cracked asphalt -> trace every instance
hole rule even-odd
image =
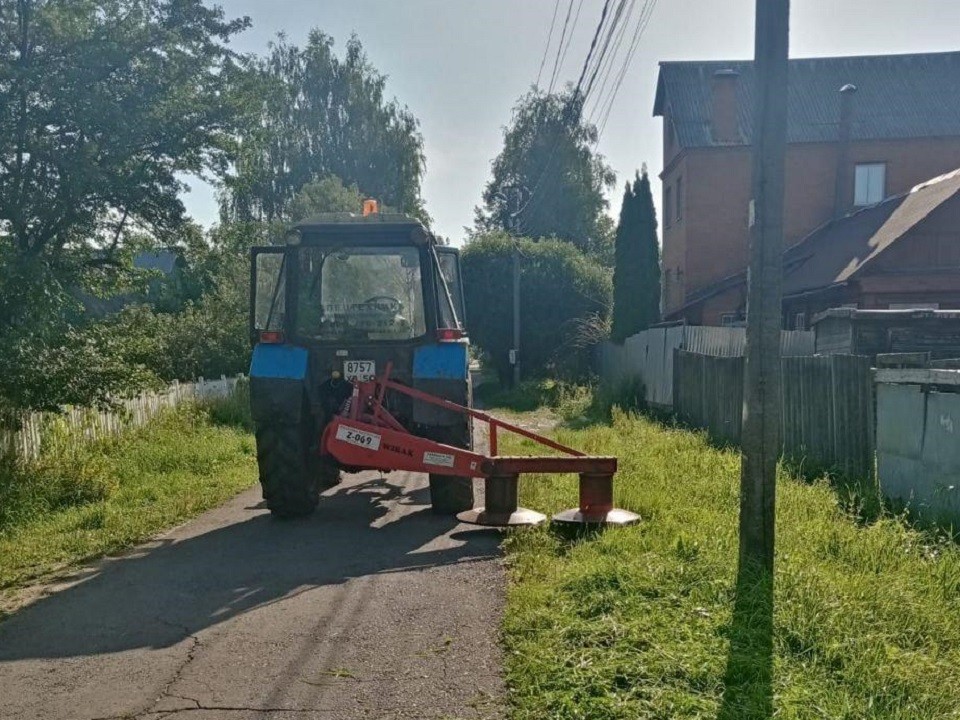
[[[464,525],[430,512],[426,478],[418,475],[362,473],[326,493],[317,512],[307,520],[275,522],[260,505],[259,487],[119,558],[108,559],[57,586],[0,625],[0,717],[4,720],[211,719],[284,718],[328,720],[463,719],[502,718],[501,661],[498,634],[504,583],[498,532]]]

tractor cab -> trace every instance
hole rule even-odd
[[[284,516],[304,515],[315,509],[321,486],[334,484],[345,469],[321,452],[321,437],[326,426],[348,403],[356,383],[370,381],[390,365],[393,381],[466,406],[471,400],[468,351],[458,250],[444,246],[416,220],[405,216],[372,212],[363,216],[331,213],[296,224],[283,246],[252,248],[250,330],[254,347],[250,371],[252,412],[256,425],[259,468],[265,499],[273,514]],[[410,432],[462,449],[471,447],[471,424],[461,415],[399,395],[385,399],[393,416]],[[436,511],[453,513],[472,507],[472,485],[468,479],[431,476],[431,500]]]

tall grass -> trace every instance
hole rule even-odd
[[[513,720],[556,719],[719,718],[931,719],[960,717],[960,552],[957,547],[887,515],[867,524],[848,514],[827,482],[805,483],[784,472],[780,473],[777,516],[778,547],[771,635],[765,619],[764,595],[745,586],[736,592],[739,455],[711,447],[702,436],[614,410],[611,423],[557,431],[561,441],[590,452],[620,457],[615,502],[642,515],[640,525],[570,538],[545,528],[510,535],[506,545],[511,579],[505,618],[506,670]],[[576,481],[573,477],[527,476],[521,483],[521,504],[547,513],[577,505]],[[511,451],[523,452],[528,443],[513,438]],[[770,643],[770,656],[754,651]]]
[[[47,574],[62,566],[117,551],[217,504],[256,481],[255,450],[252,437],[243,430],[245,410],[234,399],[198,405],[188,404],[166,411],[145,426],[118,437],[87,443],[50,443],[37,461],[22,464],[7,457],[0,462],[0,590],[12,588]]]

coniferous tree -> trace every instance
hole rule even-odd
[[[660,259],[657,235],[658,224],[648,175],[644,167],[642,174],[638,174],[632,186],[627,184],[615,240],[614,299],[611,338],[619,344],[632,335],[646,329],[660,320]]]

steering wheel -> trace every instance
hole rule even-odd
[[[401,301],[394,297],[385,295],[380,295],[376,296],[373,296],[363,301],[362,305],[370,305],[389,304],[392,312],[399,312],[403,306]]]

